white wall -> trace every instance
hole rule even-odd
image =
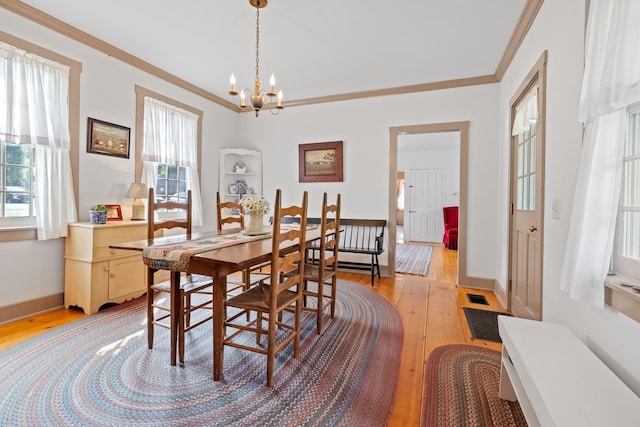
[[[249,114],[241,116],[239,124],[237,145],[262,150],[264,157],[264,195],[272,200],[277,188],[282,189],[285,203],[299,202],[302,191],[309,190],[311,211],[319,211],[323,192],[342,194],[342,216],[346,218],[388,218],[389,161],[390,143],[389,128],[396,126],[461,121],[470,121],[469,140],[468,264],[467,271],[472,277],[496,278],[496,223],[498,147],[497,122],[497,84],[438,91],[337,102],[285,109],[275,118],[264,112],[258,119]],[[337,183],[298,183],[298,144],[323,142],[344,140],[344,181]],[[382,265],[387,263],[386,252],[381,260]]]
[[[122,204],[124,217],[130,216],[132,200],[124,198],[129,184],[134,181],[135,155],[135,85],[139,85],[204,111],[202,152],[204,160],[202,166],[203,201],[206,223],[210,228],[215,226],[215,192],[218,180],[218,148],[233,144],[236,115],[228,110],[174,86],[27,20],[0,8],[0,27],[3,31],[71,58],[82,63],[81,80],[79,166],[79,197],[78,216],[81,221],[88,220],[88,207],[95,203]],[[0,285],[0,307],[60,293],[64,291],[64,240],[43,242],[33,241],[0,243],[0,267],[2,274]],[[86,152],[87,116],[131,128],[131,159],[118,158]]]
[[[499,241],[497,261],[498,281],[505,287],[507,282],[508,238],[508,225],[507,208],[509,200],[509,101],[543,51],[548,49],[546,149],[543,279],[543,320],[566,324],[579,336],[625,381],[640,395],[640,324],[610,309],[598,309],[571,300],[559,287],[580,155],[582,132],[577,119],[584,55],[585,0],[546,0],[527,36],[500,84],[499,103],[500,166],[499,179]],[[551,203],[555,198],[561,202],[561,216],[559,220],[551,219]]]
[[[410,148],[405,148],[405,136],[398,135],[398,149],[397,170],[406,172],[405,178],[409,179],[408,173],[413,169],[439,169],[443,171],[443,206],[454,206],[459,205],[460,179],[460,153],[459,132],[450,132],[446,133],[418,134],[413,140]]]

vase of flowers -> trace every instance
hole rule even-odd
[[[259,234],[264,232],[264,214],[268,213],[269,209],[269,204],[267,200],[262,197],[252,196],[246,196],[241,199],[240,203],[247,214],[248,212],[248,220],[246,224],[246,234]]]

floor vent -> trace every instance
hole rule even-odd
[[[476,304],[489,305],[489,304],[485,296],[477,294],[467,294],[468,301],[471,303]]]

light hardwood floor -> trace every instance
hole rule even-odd
[[[441,244],[435,244],[428,277],[398,274],[394,277],[384,277],[371,288],[369,274],[340,272],[339,277],[366,286],[384,297],[397,308],[403,323],[404,340],[401,364],[396,393],[389,426],[419,426],[423,388],[423,375],[424,365],[431,351],[436,347],[447,344],[471,344],[501,350],[501,344],[471,339],[462,307],[468,306],[497,311],[504,311],[492,292],[460,288],[456,286],[457,252],[445,249]],[[20,320],[0,326],[0,350],[4,349],[39,333],[84,316],[80,311],[59,309]],[[482,294],[488,299],[489,307],[468,303],[466,293]]]

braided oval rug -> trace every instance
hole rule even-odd
[[[454,344],[441,346],[433,350],[425,365],[425,383],[421,425],[444,427],[473,426],[480,427],[493,426],[500,427],[505,426],[526,427],[527,424],[519,404],[500,399],[498,395],[499,390],[501,363],[501,353],[491,349],[469,345]]]
[[[0,352],[0,424],[10,426],[193,426],[197,425],[254,426],[310,426],[319,425],[382,426],[387,422],[393,401],[401,356],[403,331],[399,315],[390,303],[364,286],[340,279],[335,318],[326,322],[321,336],[316,333],[315,319],[311,313],[303,314],[303,331],[299,357],[293,359],[291,345],[277,355],[273,387],[266,387],[266,356],[225,346],[223,377],[218,383],[212,380],[212,343],[210,326],[200,326],[187,334],[184,366],[169,366],[169,332],[161,328],[157,330],[153,350],[147,350],[145,298],[141,298],[110,308],[47,332]]]

